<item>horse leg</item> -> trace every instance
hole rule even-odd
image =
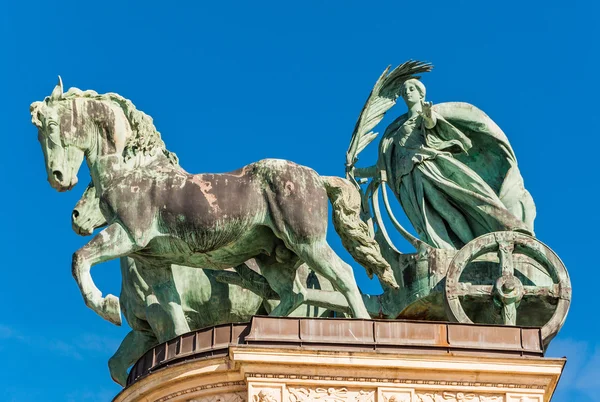
[[[157,314],[151,313],[147,314],[151,327],[159,329],[157,336],[161,340],[168,340],[191,331],[181,305],[181,299],[173,278],[172,269],[170,265],[161,265],[144,270],[144,278],[152,289],[153,293],[161,308],[166,314]],[[152,300],[152,295],[148,295],[147,301]]]
[[[280,262],[268,257],[264,258],[258,257],[255,260],[259,266],[262,274],[267,280],[272,289],[280,296],[280,303],[273,309],[269,315],[274,316],[287,316],[291,313],[304,302],[306,295],[306,288],[297,280],[296,273],[296,269],[297,259]]]
[[[344,295],[352,311],[355,318],[371,318],[365,306],[361,295],[356,283],[351,266],[345,263],[333,250],[325,240],[312,243],[302,243],[293,245],[293,249],[301,259],[305,261],[314,271],[320,274],[330,281],[335,288]]]
[[[161,305],[155,293],[151,293],[146,296],[146,305],[145,312],[148,322],[148,324],[160,344],[174,338],[181,329],[177,330],[175,328],[175,321],[174,314],[168,311]],[[175,312],[175,316],[177,316],[179,312]],[[186,331],[181,333],[190,332]]]
[[[151,330],[159,342],[163,342],[169,340],[173,330],[165,330],[165,325],[172,325],[172,320],[170,316],[161,306],[153,292],[153,290],[144,279],[143,275],[152,277],[152,268],[142,260],[129,257],[125,258],[121,258],[122,282],[122,288],[120,299],[122,310],[124,315],[133,330]],[[141,320],[132,313],[127,311],[128,304],[134,303],[143,312],[145,319]]]
[[[140,249],[133,242],[124,228],[119,224],[115,223],[103,230],[88,243],[83,247],[74,253],[72,264],[72,273],[80,289],[86,305],[105,319],[117,325],[121,325],[121,320],[119,304],[119,300],[116,296],[108,294],[104,299],[101,292],[94,283],[90,273],[91,266],[130,254]]]
[[[145,331],[131,330],[123,340],[114,355],[109,359],[108,364],[111,377],[113,380],[124,387],[126,384],[128,374],[126,370],[131,366],[147,351],[158,344],[156,337],[152,333]]]

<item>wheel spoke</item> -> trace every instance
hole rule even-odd
[[[457,288],[455,292],[453,292],[453,296],[491,296],[493,292],[493,285],[474,285],[470,283],[459,283]]]
[[[516,325],[517,313],[517,308],[515,303],[509,303],[511,304],[507,304],[503,305],[501,315],[502,315],[502,319],[505,325],[509,325],[513,326]]]
[[[566,288],[561,288],[560,284],[554,284],[549,286],[524,286],[524,297],[533,296],[533,297],[544,296],[554,298],[559,298],[567,300],[570,300],[571,296],[571,290]]]
[[[499,248],[498,251],[498,255],[502,271],[502,276],[510,276],[514,275],[513,252],[515,247],[514,242],[502,241],[498,241]]]

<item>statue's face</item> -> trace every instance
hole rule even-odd
[[[403,84],[402,88],[401,95],[407,105],[412,105],[418,103],[422,98],[421,94],[417,86],[413,82],[408,81]]]

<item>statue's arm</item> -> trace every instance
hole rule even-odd
[[[429,119],[424,119],[424,124],[426,129],[433,129],[435,126],[437,122],[437,119],[434,112]]]
[[[434,113],[432,109],[433,105],[431,102],[426,102],[422,101],[422,109],[420,113],[423,120],[424,125],[426,129],[431,129],[436,126],[437,120],[436,113]]]
[[[384,164],[384,155],[389,145],[389,134],[390,128],[388,127],[384,136],[379,145],[379,154],[378,159],[376,164],[368,167],[361,168],[357,167],[353,168],[353,172],[354,176],[364,178],[377,178]]]

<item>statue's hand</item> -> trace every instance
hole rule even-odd
[[[349,179],[353,177],[354,177],[354,171],[355,169],[354,164],[346,164],[345,167],[346,178]]]
[[[433,103],[431,102],[427,102],[423,100],[421,100],[421,107],[422,109],[420,114],[425,117],[427,118],[431,118],[432,116],[432,109]]]
[[[435,119],[433,115],[432,110],[433,103],[431,102],[427,102],[423,100],[421,100],[421,111],[417,113],[419,113],[423,120],[426,128],[433,128],[435,125]]]

